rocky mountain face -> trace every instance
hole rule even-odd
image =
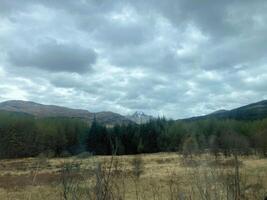
[[[137,111],[131,115],[127,115],[126,117],[130,120],[138,124],[142,124],[147,122],[152,119],[153,119],[153,116],[147,115],[144,113],[140,111]]]
[[[110,112],[103,112],[93,113],[86,110],[77,109],[73,109],[59,106],[51,105],[45,105],[33,102],[27,101],[15,100],[11,100],[13,101],[8,101],[0,103],[0,110],[8,111],[13,112],[24,113],[32,115],[39,118],[50,117],[64,117],[75,118],[83,120],[89,123],[89,124],[93,121],[94,117],[95,117],[98,122],[103,124],[112,126],[116,124],[123,124],[132,123],[132,121],[121,115],[116,113]]]
[[[183,120],[197,120],[213,118],[218,119],[226,119],[245,120],[255,120],[262,119],[267,117],[267,100],[265,100],[258,102],[254,103],[244,106],[235,109],[229,110],[220,110],[204,116],[195,117],[186,119]]]

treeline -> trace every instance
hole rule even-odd
[[[126,154],[151,153],[160,152],[172,152],[174,151],[186,154],[201,153],[208,151],[217,155],[222,152],[226,157],[234,152],[241,154],[255,154],[255,153],[267,156],[267,119],[255,121],[216,120],[214,119],[209,119],[191,122],[167,120],[163,118],[160,118],[141,125],[129,124],[128,125],[116,126],[111,129],[107,129],[99,124],[95,121],[90,130],[87,139],[87,150],[96,154],[110,154],[114,152],[121,155]]]
[[[53,118],[37,119],[31,116],[27,115],[8,112],[0,112],[0,157],[5,158],[14,158],[21,157],[36,156],[42,153],[52,156],[61,156],[78,154],[85,151],[99,155],[107,155],[115,153],[120,155],[127,154],[166,152],[175,151],[184,153],[186,155],[209,151],[217,155],[221,153],[229,156],[233,151],[243,154],[250,154],[255,153],[267,156],[267,119],[252,121],[219,120],[211,119],[189,122],[168,120],[160,118],[141,125],[133,124],[124,125],[108,128],[100,124],[95,119],[90,127],[83,121],[77,119],[63,118]]]
[[[13,158],[34,156],[38,155],[42,153],[46,154],[50,156],[61,156],[66,153],[67,154],[75,154],[82,150],[84,138],[88,132],[88,126],[83,122],[79,120],[74,119],[62,118],[53,118],[37,119],[29,115],[17,113],[5,112],[0,112],[0,157],[5,158]]]

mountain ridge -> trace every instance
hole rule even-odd
[[[99,123],[101,123],[107,125],[123,124],[132,123],[129,119],[117,113],[116,113],[109,111],[103,111],[94,113],[87,110],[79,109],[75,109],[61,106],[53,105],[47,105],[34,102],[30,101],[15,100],[11,100],[9,101],[5,101],[0,103],[0,110],[5,111],[21,113],[29,114],[33,116],[38,118],[53,117],[61,117],[76,118],[81,119],[91,124],[95,117]]]
[[[32,115],[32,116],[41,118],[48,117],[61,117],[76,118],[84,120],[90,124],[95,118],[101,123],[107,125],[124,124],[133,123],[140,124],[145,123],[154,118],[153,116],[147,115],[143,112],[137,111],[131,115],[124,116],[120,114],[109,111],[93,112],[83,109],[78,109],[70,108],[62,106],[54,105],[47,105],[31,101],[15,100],[8,101],[0,102],[0,110],[5,111],[21,113]],[[224,119],[247,120],[255,120],[265,118],[267,118],[267,100],[264,100],[257,102],[229,110],[218,110],[209,114],[201,116],[197,116],[183,119],[178,119],[185,121],[193,121],[205,119]]]
[[[249,104],[236,108],[229,110],[219,110],[212,113],[206,115],[193,117],[189,118],[182,119],[182,120],[187,121],[193,121],[205,119],[211,119],[209,118],[218,119],[226,119],[245,120],[255,120],[260,119],[267,118],[267,100],[263,100],[261,101]]]

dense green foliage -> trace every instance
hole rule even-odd
[[[9,158],[25,157],[30,156],[35,156],[41,153],[49,154],[52,156],[58,156],[63,155],[66,151],[73,154],[82,150],[82,142],[84,139],[86,132],[88,128],[85,123],[79,120],[64,118],[54,118],[36,119],[31,116],[22,114],[5,112],[0,112],[0,157]]]
[[[258,153],[267,156],[267,119],[255,121],[216,120],[210,120],[210,119],[192,122],[176,121],[168,121],[163,118],[151,121],[145,124],[139,125],[132,124],[120,126],[116,126],[112,129],[108,129],[94,122],[94,126],[102,127],[103,131],[100,133],[92,128],[88,137],[88,150],[96,154],[110,154],[114,150],[118,154],[152,153],[162,151],[168,152],[171,151],[178,151],[186,154],[199,153],[209,150],[216,155],[221,152],[229,156],[233,151],[244,154]],[[99,147],[91,148],[98,144]]]
[[[91,127],[81,120],[68,118],[49,118],[37,119],[29,115],[7,112],[0,112],[0,156],[3,158],[11,158],[33,156],[39,155],[40,153],[49,154],[53,156],[71,155],[86,151],[93,153],[93,154],[106,155],[114,153],[119,154],[127,154],[152,153],[162,151],[179,151],[184,153],[185,155],[204,152],[208,150],[217,155],[221,153],[228,155],[234,151],[244,154],[257,153],[267,156],[267,119],[252,121],[220,120],[208,119],[188,122],[167,120],[163,118],[154,120],[142,125],[133,124],[123,125],[118,125],[111,128],[107,128],[94,120]]]

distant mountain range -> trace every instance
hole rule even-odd
[[[93,113],[86,110],[77,109],[73,109],[59,106],[51,105],[45,105],[33,102],[27,101],[15,100],[11,100],[13,101],[8,101],[0,103],[0,110],[12,112],[25,113],[33,116],[38,118],[51,117],[64,117],[75,118],[83,120],[89,123],[89,124],[93,121],[95,117],[98,122],[107,125],[124,124],[133,123],[133,122],[124,116],[121,115],[116,113],[110,112],[101,112]]]
[[[240,107],[235,109],[229,110],[219,110],[210,114],[202,116],[195,117],[184,119],[182,120],[191,121],[205,119],[211,119],[209,118],[220,119],[226,119],[245,120],[255,120],[260,119],[267,118],[267,100],[264,100],[259,102],[250,104],[245,106]]]
[[[140,111],[136,112],[131,115],[124,116],[117,113],[109,112],[100,112],[94,113],[87,110],[77,109],[72,109],[70,108],[52,105],[45,105],[29,101],[13,100],[11,101],[7,101],[0,103],[0,110],[5,111],[21,113],[28,114],[38,118],[51,117],[62,117],[75,118],[83,120],[90,124],[95,118],[98,122],[108,126],[112,126],[116,124],[124,124],[135,123],[140,124],[145,123],[154,118],[153,116],[147,115]],[[194,117],[181,120],[188,121],[193,121],[212,118],[217,119],[225,119],[248,120],[255,120],[260,119],[267,118],[267,100],[266,100],[240,107],[232,110],[219,110],[215,112],[211,113],[207,115]]]
[[[141,111],[137,111],[131,115],[130,115],[125,116],[132,121],[138,124],[141,124],[146,123],[150,120],[154,118],[153,116],[149,115],[147,115]]]

